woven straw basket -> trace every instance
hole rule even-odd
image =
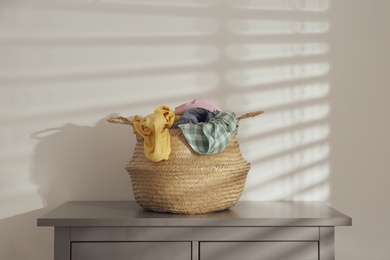
[[[126,167],[130,176],[135,199],[138,204],[143,208],[150,211],[189,214],[198,214],[219,211],[229,208],[236,204],[243,191],[247,174],[250,169],[250,164],[242,157],[235,132],[223,153],[211,155],[200,155],[192,150],[180,129],[170,129],[171,141],[171,153],[167,161],[151,162],[144,154],[143,139],[140,135],[136,134],[137,139],[132,158]],[[106,121],[119,124],[132,124],[131,120],[118,116],[112,116]],[[259,111],[246,114],[238,118],[238,120],[255,116],[263,112]]]

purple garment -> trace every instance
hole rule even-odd
[[[211,104],[203,98],[198,98],[188,103],[183,104],[175,108],[175,113],[176,115],[180,115],[184,113],[186,110],[194,108],[203,108],[211,112],[220,112],[222,111],[218,108],[217,108]]]

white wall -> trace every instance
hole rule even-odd
[[[388,33],[390,1],[338,0],[235,0],[217,1],[195,0],[137,0],[13,1],[0,0],[0,259],[8,260],[25,259],[33,260],[52,259],[53,229],[35,227],[37,218],[67,200],[133,200],[130,181],[124,167],[131,156],[135,141],[131,128],[107,123],[105,119],[114,113],[126,116],[151,114],[157,106],[164,104],[173,107],[202,96],[223,109],[234,111],[238,114],[264,109],[267,113],[260,117],[241,121],[239,139],[244,157],[252,163],[242,200],[321,200],[353,218],[353,227],[336,227],[336,258],[344,260],[390,259],[387,235],[390,212],[388,201],[390,193],[386,186],[389,181],[389,105],[389,56],[390,37]]]

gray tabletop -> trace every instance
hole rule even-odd
[[[143,226],[227,226],[349,226],[353,223],[351,218],[321,202],[266,202],[240,201],[230,209],[214,213],[194,215],[188,215],[165,213],[156,213],[143,210],[135,201],[71,201],[65,203],[37,220],[38,226],[132,226],[136,227]]]

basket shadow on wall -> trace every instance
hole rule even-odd
[[[62,127],[44,130],[32,136],[40,141],[36,146],[33,165],[34,171],[33,181],[39,185],[41,193],[46,201],[46,205],[51,206],[70,200],[124,200],[131,199],[132,195],[132,191],[129,177],[124,168],[132,153],[132,149],[135,143],[131,128],[120,128],[114,127],[106,122],[106,118],[103,118],[93,126],[78,126],[74,124],[67,124]],[[112,179],[123,180],[113,182]]]

